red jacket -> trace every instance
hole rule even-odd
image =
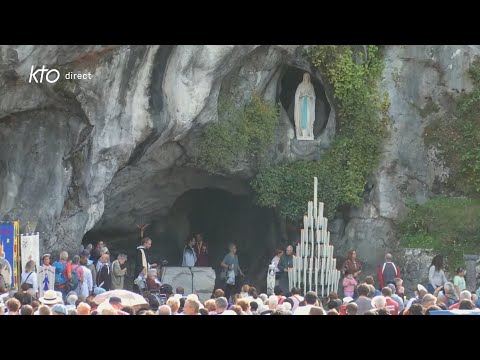
[[[384,280],[383,271],[384,273],[384,267],[386,263],[382,263],[384,264],[378,266],[378,276],[380,284],[380,290],[386,286],[387,285]],[[400,278],[401,276],[400,272],[400,268],[392,262],[390,263],[393,264],[396,270],[396,278]]]

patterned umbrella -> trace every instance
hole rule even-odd
[[[96,304],[100,304],[112,297],[119,297],[122,301],[122,305],[125,306],[138,307],[144,305],[148,306],[148,302],[140,295],[136,293],[127,290],[117,289],[118,290],[113,290],[105,292],[94,297],[93,300]]]

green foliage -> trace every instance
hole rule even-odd
[[[451,170],[450,179],[450,185],[460,194],[476,197],[480,194],[480,76],[480,60],[476,60],[469,69],[469,75],[471,76],[474,86],[473,91],[467,94],[462,94],[458,99],[456,109],[452,117],[439,120],[426,129],[425,134],[426,143],[435,145],[440,151],[444,159]]]
[[[378,163],[382,141],[386,132],[386,113],[389,107],[388,98],[380,93],[376,83],[383,69],[377,46],[369,46],[368,59],[359,63],[355,63],[352,51],[349,46],[316,46],[309,49],[308,54],[327,82],[333,87],[337,111],[337,135],[330,149],[324,153],[320,161],[302,161],[272,166],[261,169],[251,184],[257,195],[257,201],[261,206],[278,207],[282,214],[293,220],[303,215],[306,210],[306,203],[312,198],[313,176],[318,177],[319,200],[325,203],[325,216],[332,218],[337,208],[344,204],[359,205],[364,191],[368,176]]]
[[[219,120],[208,124],[202,136],[200,143],[200,155],[198,161],[200,166],[210,171],[226,171],[237,166],[243,161],[247,161],[253,158],[261,157],[272,143],[274,138],[274,133],[278,123],[278,106],[265,100],[260,96],[256,94],[244,108],[237,108],[231,100],[222,99],[219,104]]]
[[[431,199],[422,205],[414,204],[410,205],[411,210],[399,227],[401,238],[402,246],[421,248],[432,248],[437,252],[445,256],[448,261],[450,271],[459,266],[464,266],[463,259],[463,253],[478,253],[480,250],[480,199],[455,198],[449,197],[437,197]]]

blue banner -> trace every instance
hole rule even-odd
[[[6,273],[10,272],[10,282],[6,278],[5,280],[9,285],[13,287],[15,283],[14,279],[15,257],[15,228],[13,222],[0,222],[0,270],[5,277]],[[5,256],[5,259],[2,258]]]

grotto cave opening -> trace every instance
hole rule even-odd
[[[181,266],[182,254],[187,237],[193,233],[200,232],[204,234],[204,238],[208,245],[209,257],[209,264],[219,275],[220,263],[228,251],[227,247],[231,241],[237,244],[240,265],[247,275],[246,281],[260,289],[266,290],[266,274],[268,265],[281,238],[279,222],[273,210],[256,206],[250,193],[235,194],[226,190],[212,187],[196,189],[189,189],[178,196],[166,212],[146,213],[141,216],[142,222],[150,224],[144,234],[153,240],[152,253],[154,258],[167,260],[170,266]],[[125,232],[124,224],[118,223],[117,229],[110,221],[108,228],[102,228],[101,223],[85,234],[83,243],[87,244],[102,240],[106,242],[111,254],[115,257],[120,252],[126,252],[134,263],[134,250],[140,242],[139,230]],[[117,218],[121,221],[121,216]]]

